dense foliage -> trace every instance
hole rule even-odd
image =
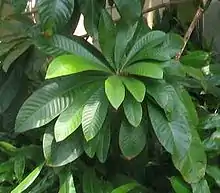
[[[220,117],[218,113],[220,93],[219,65],[206,44],[195,45],[192,40],[180,59],[175,58],[185,44],[177,23],[167,28],[167,24],[175,19],[166,16],[171,9],[165,9],[164,17],[158,20],[153,31],[148,27],[142,15],[144,0],[120,0],[108,1],[111,5],[116,7],[120,15],[120,20],[113,20],[107,9],[105,0],[38,0],[33,8],[28,0],[13,0],[9,2],[2,0],[0,6],[1,19],[0,50],[0,152],[0,192],[59,193],[168,193],[214,193],[219,191],[220,181],[219,155],[220,149],[219,137]],[[80,13],[84,15],[85,28],[88,34],[82,37],[73,35],[79,20]],[[86,41],[88,35],[99,42],[95,47]],[[10,14],[2,12],[7,8],[13,10]]]

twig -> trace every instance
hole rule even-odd
[[[204,4],[203,9],[200,5],[189,27],[184,37],[184,44],[180,52],[177,54],[176,59],[179,60],[184,51],[187,44],[198,22],[201,18],[204,13],[208,8],[208,4],[209,6],[211,2],[211,0],[206,0],[206,2]]]

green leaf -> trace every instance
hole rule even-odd
[[[124,111],[125,114],[128,121],[132,126],[136,127],[140,125],[142,118],[142,107],[140,103],[135,100],[132,96],[128,95],[125,99],[123,103]]]
[[[39,48],[39,49],[43,51],[49,55],[57,56],[65,54],[75,54],[91,61],[98,64],[103,65],[103,60],[95,54],[90,51],[87,47],[89,44],[90,43],[86,42],[86,46],[80,42],[75,37],[71,38],[71,39],[61,35],[55,35],[46,41],[44,39],[42,40],[43,42],[40,41],[36,43]]]
[[[108,108],[108,102],[105,96],[103,89],[101,88],[92,95],[86,103],[83,109],[82,120],[82,126],[84,135],[86,140],[88,141],[94,138],[99,132],[105,120],[107,114]]]
[[[37,178],[41,171],[44,165],[44,164],[45,163],[41,164],[37,167],[22,181],[16,188],[11,191],[11,193],[20,193],[27,189],[35,180]]]
[[[142,102],[144,100],[146,89],[145,84],[140,81],[136,79],[129,77],[130,78],[124,77],[122,77],[122,80],[124,84],[127,89],[133,96],[138,102]]]
[[[128,67],[124,69],[125,72],[136,75],[141,76],[143,76],[156,79],[162,79],[163,77],[163,71],[161,67],[160,67],[158,63],[146,62],[137,62],[139,63],[135,63]]]
[[[150,49],[162,43],[164,40],[166,36],[166,34],[164,32],[160,31],[151,31],[137,41],[132,48],[128,54],[127,58],[126,63],[128,62],[138,53],[144,48],[146,49],[146,48]]]
[[[130,184],[126,184],[119,187],[113,190],[111,193],[127,193],[132,190],[138,187],[139,186],[141,186],[139,184],[135,183],[128,183]]]
[[[37,5],[38,9],[39,16],[41,24],[44,30],[53,30],[57,31],[58,27],[60,30],[69,20],[70,19],[74,9],[74,1],[70,0],[52,0],[54,1],[48,0],[40,0]]]
[[[15,130],[17,132],[23,132],[32,129],[40,127],[48,123],[56,117],[68,107],[72,104],[73,100],[74,89],[81,87],[87,83],[92,82],[96,79],[102,78],[100,76],[94,77],[88,73],[81,73],[70,76],[56,79],[51,82],[35,92],[27,99],[21,108],[17,116]]]
[[[97,149],[99,141],[99,134],[97,135],[92,139],[88,141],[84,140],[84,150],[87,155],[91,158],[93,158],[95,156]]]
[[[83,139],[81,131],[79,130],[76,131],[66,139],[64,141],[56,143],[55,140],[53,132],[53,128],[49,128],[45,133],[43,139],[43,146],[44,156],[46,160],[47,165],[53,167],[58,167],[63,166],[77,159],[83,152],[83,145],[82,143]]]
[[[14,41],[11,41],[7,42],[9,41],[4,42],[4,40],[0,40],[2,41],[0,44],[0,56],[4,56],[6,54],[10,51],[14,49],[16,45],[17,45],[23,42],[23,40],[19,39],[11,39]]]
[[[105,82],[105,92],[107,97],[109,101],[115,109],[118,109],[123,101],[125,97],[125,88],[119,76],[110,76]]]
[[[208,185],[207,181],[204,179],[202,179],[202,180],[195,184],[192,184],[193,193],[211,193],[211,192]]]
[[[21,181],[23,177],[25,168],[25,157],[23,156],[16,156],[15,158],[14,165],[14,169],[15,175],[19,182],[20,181]]]
[[[73,104],[70,106],[63,112],[61,114],[57,120],[55,124],[54,131],[55,138],[57,142],[61,141],[65,139],[70,135],[81,125],[82,119],[82,115],[83,107],[86,102],[91,96],[98,88],[99,85],[100,87],[100,83],[96,84],[94,83],[92,83],[82,88],[79,88],[73,91],[75,92],[73,99]]]
[[[59,175],[60,182],[60,186],[59,193],[76,193],[76,191],[74,183],[73,177],[70,171],[63,171],[63,169]]]
[[[101,187],[99,185],[99,180],[97,179],[95,171],[92,169],[88,169],[84,172],[83,177],[83,193],[101,193]]]
[[[101,163],[104,163],[107,159],[108,154],[110,146],[111,139],[111,135],[110,124],[108,121],[106,121],[100,131],[98,137],[98,144],[96,152],[97,157]]]
[[[109,13],[104,9],[103,9],[101,13],[99,24],[99,43],[102,51],[105,56],[112,66],[113,68],[114,54],[114,50],[116,35],[116,29],[113,21]],[[106,38],[107,37],[109,38]]]
[[[25,52],[26,52],[27,48],[28,50],[31,45],[29,42],[25,42],[23,43],[22,43],[16,46],[16,49],[10,52],[6,57],[2,63],[3,65],[2,67],[5,72],[7,72],[13,62]]]
[[[220,115],[216,113],[217,114],[211,114],[204,118],[200,124],[200,126],[201,128],[206,130],[208,129],[212,129],[220,127]]]
[[[118,9],[123,21],[130,22],[132,22],[137,21],[142,14],[142,5],[140,0],[125,1],[123,0],[114,0],[115,3],[117,8]]]
[[[210,53],[209,53],[202,51],[195,51],[188,53],[189,54],[183,56],[180,58],[180,62],[185,65],[194,67],[195,68],[200,68],[204,66],[208,65],[208,60],[210,57]]]
[[[148,103],[148,110],[150,119],[154,130],[157,137],[160,142],[169,153],[174,154],[175,150],[177,150],[180,154],[184,156],[189,149],[191,141],[191,134],[189,126],[187,121],[185,117],[177,112],[173,112],[174,115],[170,117],[169,121],[165,116],[164,112],[161,110],[156,106],[150,103]]]
[[[191,133],[192,131],[192,141],[188,150],[184,155],[177,151],[173,155],[172,159],[175,166],[181,173],[185,181],[189,183],[198,183],[205,175],[207,160],[203,145],[202,144],[198,134],[196,130],[192,128]]]
[[[213,178],[218,186],[220,187],[220,168],[216,166],[214,166],[208,165],[206,169],[206,173]]]
[[[191,193],[191,192],[190,190],[184,182],[184,181],[177,177],[171,177],[170,180],[172,186],[176,193]]]
[[[119,134],[119,146],[121,150],[123,155],[128,159],[130,160],[134,158],[139,154],[141,153],[141,152],[144,148],[146,144],[146,134],[144,129],[145,129],[143,125],[141,125],[135,128],[128,124],[127,122],[123,121],[121,125],[120,131]]]
[[[48,79],[66,75],[68,75],[85,71],[98,71],[111,72],[108,68],[102,65],[94,63],[82,57],[75,55],[61,55],[63,56],[59,56],[52,61],[49,65],[48,69],[47,70],[46,79]]]
[[[27,6],[28,0],[12,0],[12,4],[16,12],[19,13],[23,11],[24,11]]]

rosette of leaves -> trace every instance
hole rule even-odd
[[[47,165],[54,167],[63,166],[76,160],[84,151],[91,159],[96,155],[100,162],[106,162],[111,141],[114,136],[112,130],[117,130],[121,153],[128,159],[132,159],[139,155],[147,144],[147,132],[152,128],[163,147],[172,155],[174,166],[179,170],[186,181],[194,186],[204,177],[206,168],[206,156],[196,129],[198,122],[197,114],[193,103],[188,93],[176,80],[184,78],[185,71],[181,63],[175,60],[175,56],[181,50],[183,42],[182,38],[175,34],[167,34],[161,31],[151,31],[145,26],[141,17],[141,4],[125,4],[129,6],[140,6],[140,14],[130,18],[133,14],[129,15],[122,11],[128,8],[120,1],[114,1],[121,15],[121,19],[116,24],[106,10],[101,11],[98,28],[98,35],[101,52],[89,44],[74,37],[70,38],[59,35],[54,35],[38,46],[47,53],[55,57],[48,66],[45,84],[28,98],[19,111],[16,121],[15,132],[22,132],[41,127],[55,120],[55,124],[45,131],[43,139],[43,150]],[[114,128],[115,121],[110,118],[112,113],[118,114],[120,127]]]

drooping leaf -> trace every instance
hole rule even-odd
[[[18,180],[19,181],[21,181],[23,177],[25,168],[25,157],[23,156],[16,156],[14,163],[14,170],[16,177]]]
[[[122,103],[125,97],[125,88],[119,76],[110,76],[105,82],[105,92],[107,97],[109,101],[115,109],[118,109]]]
[[[96,76],[98,77],[90,76],[89,77],[89,73],[82,73],[70,76],[57,79],[50,83],[46,85],[37,91],[28,98],[21,108],[17,116],[15,130],[17,132],[22,132],[42,126],[48,123],[56,117],[68,107],[72,104],[73,100],[74,89],[81,87],[87,83],[92,82],[96,79],[102,77]]]
[[[98,135],[97,135],[92,139],[88,141],[84,140],[84,150],[87,155],[91,158],[93,158],[95,156],[99,142],[99,137],[100,131]]]
[[[141,186],[139,184],[135,183],[128,183],[130,184],[123,185],[113,190],[111,193],[126,193],[138,187],[139,186]]]
[[[105,96],[103,89],[101,88],[92,95],[86,103],[83,109],[82,118],[82,126],[84,135],[86,140],[88,141],[92,139],[97,135],[103,124],[105,120],[107,114],[108,108],[108,102]]]
[[[130,60],[139,52],[144,48],[146,49],[146,46],[149,49],[154,47],[162,43],[164,40],[166,36],[166,34],[164,32],[160,31],[153,31],[148,33],[137,41],[132,48],[129,53],[127,57],[126,64]]]
[[[39,16],[42,28],[45,30],[53,30],[57,31],[58,27],[60,30],[69,20],[70,19],[74,9],[74,1],[70,0],[40,0],[37,5],[39,14]]]
[[[114,54],[114,50],[116,35],[116,29],[113,21],[111,17],[108,12],[104,9],[103,9],[101,13],[101,14],[99,22],[99,43],[102,51],[105,56],[112,66],[113,68]],[[106,38],[107,37],[109,38]]]
[[[103,163],[106,161],[108,154],[111,140],[111,136],[110,123],[107,121],[106,121],[100,131],[98,137],[98,144],[96,152],[96,155],[100,162]]]
[[[207,160],[203,145],[202,144],[198,134],[196,130],[192,128],[191,133],[192,131],[192,141],[188,150],[184,155],[177,151],[173,155],[172,159],[175,166],[181,173],[185,181],[189,183],[198,183],[205,175]]]
[[[125,99],[123,103],[124,111],[125,114],[128,121],[132,126],[136,127],[140,125],[142,118],[142,107],[140,103],[135,100],[132,96],[128,95]]]
[[[99,64],[94,63],[79,56],[75,55],[61,55],[63,56],[59,56],[52,61],[49,65],[48,69],[47,70],[46,79],[54,78],[56,77],[68,75],[85,71],[97,71],[110,72],[110,70],[106,67]]]
[[[206,169],[206,173],[213,178],[218,186],[220,187],[220,171],[219,167],[215,166],[208,165]]]
[[[176,193],[191,193],[191,192],[190,190],[184,182],[184,181],[177,177],[171,177],[170,180],[172,186],[175,192]]]
[[[128,122],[123,121],[121,125],[120,131],[119,134],[119,145],[123,155],[128,159],[132,159],[138,155],[144,148],[146,144],[146,134],[144,130],[145,129],[143,125],[140,125],[137,127],[136,128],[127,123]]]
[[[58,167],[63,166],[77,159],[83,152],[83,146],[82,141],[83,143],[83,138],[82,134],[80,130],[75,131],[75,132],[62,142],[55,142],[55,140],[53,132],[53,128],[49,128],[45,133],[43,139],[43,146],[44,156],[46,160],[47,165],[54,167]]]
[[[59,175],[60,182],[60,186],[59,193],[76,193],[76,191],[74,183],[73,177],[70,171],[61,171],[61,173]]]
[[[179,112],[173,112],[174,115],[170,117],[170,120],[167,119],[163,111],[158,108],[158,107],[154,105],[149,102],[148,105],[148,110],[150,119],[154,130],[157,137],[160,142],[169,153],[174,154],[175,150],[176,149],[180,154],[184,156],[189,149],[191,142],[191,134],[190,130],[186,117],[182,116]]]
[[[82,115],[83,107],[86,102],[97,89],[100,84],[91,83],[86,86],[82,88],[79,88],[74,91],[75,93],[73,99],[73,104],[70,106],[63,112],[61,114],[57,120],[54,127],[54,132],[55,138],[57,142],[61,141],[65,139],[70,135],[81,125],[82,119]]]
[[[141,76],[143,76],[156,79],[162,79],[163,77],[163,71],[159,64],[158,63],[146,62],[139,62],[134,64],[124,69],[125,72],[136,75]]]
[[[204,179],[203,179],[197,183],[193,184],[192,185],[193,193],[211,193],[211,192],[208,185],[207,181]]]
[[[142,14],[142,5],[140,0],[126,1],[120,0],[116,0],[114,1],[116,5],[116,6],[119,11],[120,15],[121,16],[123,21],[125,21],[129,23],[131,23],[138,20],[139,18]]]
[[[13,193],[23,192],[25,190],[33,183],[40,173],[44,165],[45,164],[41,164],[33,170],[18,186],[10,192]]]
[[[146,89],[145,84],[140,81],[136,79],[132,78],[122,77],[122,80],[124,84],[127,89],[133,96],[138,102],[142,102],[144,100]]]

